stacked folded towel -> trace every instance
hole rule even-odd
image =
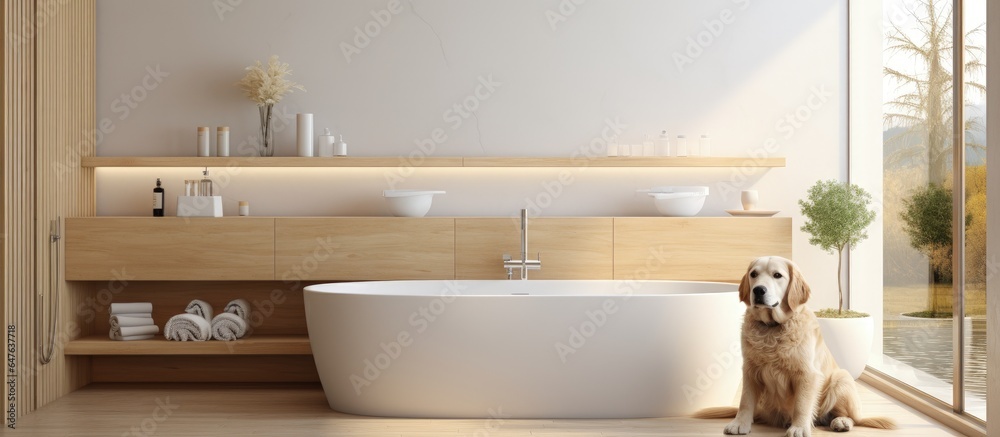
[[[230,341],[239,339],[249,334],[250,327],[248,321],[250,313],[250,303],[244,299],[235,299],[227,304],[223,312],[215,316],[211,321],[211,327],[212,337],[216,340]]]
[[[152,339],[160,330],[155,324],[152,318],[152,304],[148,302],[140,303],[111,303],[109,323],[110,327],[109,337],[113,340],[123,341]]]
[[[168,340],[183,341],[203,341],[211,339],[211,326],[210,322],[213,314],[212,306],[208,303],[201,300],[195,299],[188,304],[184,313],[171,317],[165,325],[164,330],[164,335]]]

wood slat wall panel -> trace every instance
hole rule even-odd
[[[93,138],[89,137],[96,125],[96,54],[95,0],[38,0],[35,43],[36,57],[36,129],[35,194],[37,222],[35,227],[36,303],[40,325],[35,335],[36,343],[46,344],[52,333],[50,308],[58,294],[59,310],[55,333],[55,351],[51,363],[38,367],[35,408],[40,407],[88,383],[90,372],[88,357],[64,357],[61,346],[72,339],[89,334],[89,328],[76,308],[93,292],[94,284],[65,282],[61,267],[57,272],[53,258],[62,258],[64,243],[50,244],[50,223],[60,217],[93,216],[95,212],[94,170],[81,168],[79,164],[82,156],[94,156],[95,146]]]
[[[791,218],[615,218],[615,279],[645,278],[648,273],[650,279],[661,279],[738,282],[744,273],[750,261],[758,256],[777,255],[791,258],[792,246]]]
[[[275,280],[354,280],[361,278],[368,280],[441,279],[453,279],[455,274],[454,218],[424,218],[361,217],[355,218],[312,218],[275,219]]]
[[[274,219],[254,217],[194,218],[165,217],[159,218],[101,218],[68,219],[67,224],[66,278],[70,280],[111,280],[123,275],[135,280],[274,280]]]
[[[12,358],[16,375],[12,375],[8,366],[4,366],[5,382],[12,378],[16,392],[14,401],[3,395],[5,411],[13,409],[19,417],[35,407],[34,377],[35,373],[33,291],[35,256],[33,234],[34,195],[35,109],[35,61],[33,41],[34,34],[30,26],[35,20],[34,0],[5,0],[3,20],[4,57],[3,70],[3,132],[4,138],[2,154],[3,176],[3,255],[4,325],[9,329],[7,348],[15,347],[15,354],[5,353],[5,360]],[[6,424],[8,415],[4,414]]]
[[[542,261],[542,269],[529,271],[529,279],[613,279],[614,253],[613,218],[528,218],[528,243],[529,259],[534,259],[539,253]],[[520,259],[520,218],[515,218],[457,218],[456,223],[455,250],[457,279],[506,279],[506,271],[503,267],[502,254],[509,254],[515,259]],[[520,272],[514,271],[514,276],[520,278]]]

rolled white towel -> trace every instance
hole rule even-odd
[[[227,313],[231,313],[236,315],[245,320],[249,320],[251,308],[250,303],[246,300],[241,298],[239,299],[235,299],[229,302],[226,306],[224,311]]]
[[[145,340],[154,339],[154,335],[139,335],[135,336],[122,337],[120,336],[116,337],[112,337],[112,340],[121,341]]]
[[[110,317],[109,321],[112,331],[121,327],[148,326],[155,324],[151,317],[135,317],[114,315]]]
[[[148,302],[140,302],[138,303],[111,303],[110,310],[111,314],[115,315],[129,313],[152,313],[152,303]]]
[[[202,300],[198,299],[194,299],[186,306],[185,313],[199,315],[207,321],[212,320],[213,316],[213,310],[212,305]]]
[[[183,341],[203,341],[211,339],[211,326],[208,320],[198,315],[194,314],[185,313],[172,316],[165,325],[164,330],[164,335],[168,340]]]
[[[224,312],[214,317],[211,323],[212,338],[216,340],[229,341],[236,340],[244,337],[248,331],[248,324],[246,320],[234,313]]]
[[[119,329],[112,328],[109,333],[109,337],[114,340],[119,340],[123,338],[130,338],[147,335],[151,336],[156,334],[159,332],[159,328],[155,325],[146,325],[148,326],[127,327],[117,328]]]

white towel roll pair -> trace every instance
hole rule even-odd
[[[211,326],[209,321],[212,316],[212,309],[211,305],[204,301],[196,299],[188,304],[185,310],[185,313],[176,315],[170,318],[165,325],[164,330],[164,335],[168,340],[183,341],[205,341],[211,339]]]
[[[214,317],[212,306],[207,302],[196,299],[189,303],[184,314],[174,315],[166,324],[164,330],[165,336],[168,340],[185,341],[204,341],[213,338],[220,340],[235,340],[246,336],[250,330],[248,320],[250,312],[250,303],[243,299],[235,299],[227,304],[224,312]]]

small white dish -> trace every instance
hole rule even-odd
[[[726,210],[726,212],[733,216],[758,217],[770,217],[780,212],[781,211],[755,210]]]
[[[383,190],[383,196],[386,200],[389,209],[392,214],[397,217],[425,217],[431,206],[434,194],[445,194],[445,191],[422,190]]]

